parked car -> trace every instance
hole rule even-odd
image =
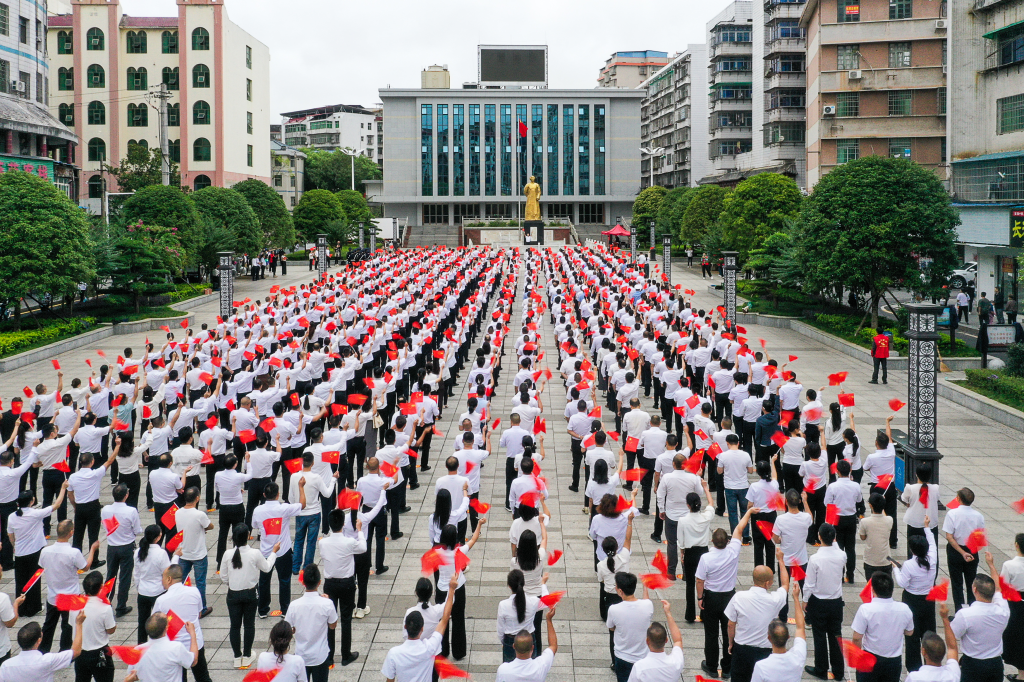
[[[963,289],[968,283],[976,278],[977,272],[977,262],[972,261],[963,263],[961,267],[954,270],[950,278],[950,287],[954,289]]]

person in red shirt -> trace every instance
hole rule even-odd
[[[870,383],[877,384],[878,380],[879,366],[882,370],[882,383],[887,385],[887,360],[889,356],[891,339],[886,335],[879,332],[872,340],[872,346],[871,355],[873,359],[873,374]]]

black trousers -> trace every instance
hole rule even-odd
[[[124,611],[127,607],[127,602],[131,585],[134,567],[134,560],[135,542],[127,545],[113,546],[107,545],[107,580],[117,576],[117,593],[115,613]]]
[[[838,640],[842,636],[843,614],[844,603],[842,599],[819,599],[812,594],[807,601],[807,621],[812,626],[814,645],[814,670],[820,675],[826,675],[830,666],[836,680],[844,680],[844,657]]]
[[[756,663],[767,658],[771,655],[771,649],[739,644],[734,644],[733,650],[732,673],[732,680],[735,682],[750,682]]]
[[[571,488],[578,490],[580,474],[580,469],[583,462],[584,454],[582,447],[583,442],[571,437],[572,471]]]
[[[66,473],[53,469],[47,469],[43,471],[43,498],[42,507],[51,506],[53,502],[59,494],[62,486],[67,477]],[[56,512],[58,522],[67,519],[67,501],[66,498]],[[44,535],[50,535],[50,523],[52,515],[43,518]]]
[[[687,623],[694,623],[697,615],[696,586],[696,571],[701,557],[709,551],[708,546],[696,546],[683,549],[683,571],[686,587],[685,619]],[[703,620],[704,614],[702,609],[699,614]]]
[[[873,372],[871,381],[877,383],[878,380],[879,368],[881,368],[883,384],[887,382],[887,358],[881,358],[873,357]]]
[[[254,509],[261,503],[266,485],[272,481],[272,478],[253,478],[248,481],[248,488],[246,509],[244,518],[244,522],[252,529],[252,517]]]
[[[450,655],[457,660],[461,660],[466,656],[467,642],[465,614],[466,606],[466,594],[465,585],[456,589],[453,604],[449,625],[444,634],[442,645],[442,655],[446,657]],[[447,592],[436,588],[435,603],[444,604],[447,598]]]
[[[274,564],[274,570],[260,573],[258,599],[258,613],[267,615],[270,611],[271,593],[271,581],[273,573],[277,573],[279,584],[279,607],[282,614],[287,612],[291,594],[290,585],[292,577],[291,569],[292,559],[292,551],[290,547],[285,553],[277,558]]]
[[[985,659],[977,659],[964,655],[959,660],[962,680],[973,682],[1002,682],[1004,666],[1002,657],[997,657]]]
[[[127,474],[119,474],[119,482],[124,483],[128,489],[128,495],[125,503],[137,509],[138,507],[139,496],[141,489],[141,475],[139,471]]]
[[[190,668],[194,682],[212,682],[208,669],[205,653],[205,646],[199,649],[198,654],[198,659],[195,665]],[[186,672],[183,668],[182,673],[182,682],[186,682]]]
[[[505,504],[507,508],[510,491],[512,483],[516,479],[518,474],[515,467],[515,457],[506,457],[505,478]],[[584,482],[585,485],[586,480]]]
[[[98,682],[113,682],[115,669],[112,657],[106,653],[107,649],[88,650],[83,650],[79,656],[74,660],[75,668],[75,682],[89,682],[94,679]]]
[[[856,682],[899,682],[901,677],[902,669],[902,661],[900,657],[895,657],[891,658],[876,656],[875,666],[871,672],[856,672]]]
[[[357,608],[365,609],[367,604],[367,591],[368,581],[371,565],[371,559],[369,551],[364,553],[355,555],[354,559],[356,575],[357,589]]]
[[[149,640],[145,628],[145,623],[152,614],[153,606],[158,596],[147,596],[139,594],[137,598],[138,624],[137,631],[137,640],[138,644],[142,644]]]
[[[705,661],[713,668],[719,667],[719,637],[721,637],[721,669],[723,674],[731,673],[733,656],[729,651],[728,620],[724,612],[736,590],[723,593],[705,590],[703,598],[703,608],[704,647]]]
[[[9,536],[7,528],[7,523],[9,515],[17,510],[17,505],[16,501],[5,503],[0,503],[0,569],[7,571],[11,570],[14,565],[14,548]]]
[[[45,619],[42,628],[42,637],[39,649],[42,653],[48,653],[51,649],[58,622],[60,622],[61,631],[59,641],[59,650],[63,651],[71,648],[73,637],[73,628],[69,621],[69,611],[59,611],[53,604],[47,603]]]
[[[382,509],[370,523],[368,528],[365,529],[367,545],[367,549],[366,556],[375,558],[375,567],[380,570],[384,565],[385,545],[384,545],[387,528],[387,514],[385,509]],[[363,512],[365,513],[373,509],[364,505]],[[376,540],[376,552],[373,551],[373,544]],[[397,514],[393,510],[392,514]]]
[[[16,556],[14,560],[15,568],[15,583],[16,589],[15,594],[16,598],[23,593],[23,586],[28,582],[39,567],[38,562],[41,553],[37,551],[31,554],[22,556]],[[26,598],[19,610],[19,614],[22,618],[36,615],[42,609],[41,594],[43,579],[39,579],[26,594]]]
[[[74,528],[72,546],[80,550],[83,548],[83,540],[87,530],[89,537],[89,547],[99,539],[99,529],[101,522],[101,505],[99,499],[75,505],[74,522]],[[88,549],[83,553],[88,554]]]
[[[222,504],[220,508],[218,535],[215,570],[219,570],[221,559],[226,551],[228,538],[236,524],[243,523],[245,519],[245,508],[242,504],[226,505]]]
[[[975,601],[972,588],[977,572],[979,557],[977,553],[973,554],[973,561],[967,562],[960,553],[953,549],[951,545],[947,544],[946,549],[947,559],[955,611],[959,611],[964,604],[965,592],[968,606]]]
[[[226,599],[230,624],[229,637],[233,653],[235,658],[251,656],[255,633],[255,623],[258,599],[257,587],[244,590],[228,590]]]
[[[751,535],[754,551],[754,565],[757,566],[765,565],[774,572],[775,570],[775,545],[770,539],[766,538],[756,525],[758,522],[763,521],[773,525],[777,517],[777,512],[772,511],[767,513],[763,512],[752,515],[750,520],[751,530]]]
[[[329,649],[328,660],[333,663],[336,649],[336,632],[341,629],[341,651],[343,659],[351,657],[352,651],[352,619],[356,601],[356,577],[354,575],[346,578],[329,578],[324,581],[324,593],[332,602],[339,611],[339,619],[338,628],[328,630],[328,641]]]
[[[921,640],[924,633],[930,631],[934,632],[936,627],[935,603],[927,600],[926,595],[916,595],[903,590],[902,601],[912,610],[914,625],[914,634],[905,638],[905,666],[908,672],[914,672],[922,666],[921,648]]]
[[[400,533],[400,515],[405,506],[406,496],[406,490],[404,482],[392,488],[387,489],[384,493],[387,499],[387,508],[390,512],[391,516],[390,527],[390,534],[393,539]],[[386,520],[382,512],[374,520],[381,519]],[[383,545],[379,543],[377,551],[382,551]],[[378,564],[378,568],[382,565],[383,564]]]
[[[847,556],[846,573],[847,580],[852,583],[854,579],[855,566],[856,562],[856,542],[858,523],[856,515],[840,516],[838,524],[836,528],[836,543],[839,548],[845,551]],[[838,677],[835,679],[842,679]]]
[[[655,459],[645,457],[641,455],[638,458],[639,467],[645,470],[645,474],[641,480],[640,485],[642,493],[642,503],[640,508],[648,512],[650,503],[654,475]]]

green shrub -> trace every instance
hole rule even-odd
[[[95,325],[97,319],[90,317],[84,318],[75,318],[67,322],[52,325],[39,329],[16,332],[9,332],[0,334],[0,357],[11,355],[32,347],[54,342],[64,337],[76,335],[85,332]]]
[[[1008,346],[1007,351],[1008,355],[1008,359],[1005,370],[1007,374],[1016,377],[1024,377],[1024,344],[1019,343],[1015,343]]]
[[[1009,376],[1005,370],[983,369],[966,369],[967,386],[979,389],[981,393],[1020,409],[1024,406],[1024,378]]]

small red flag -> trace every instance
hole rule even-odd
[[[999,586],[1001,593],[1006,600],[1010,602],[1017,602],[1022,601],[1022,597],[1019,591],[1017,590],[1011,585],[1001,576],[999,576]]]
[[[394,476],[398,471],[398,467],[386,461],[382,461],[380,464],[380,470],[385,476],[390,477]]]
[[[109,535],[115,532],[119,526],[119,521],[115,515],[111,517],[103,520],[104,525],[107,533]]]
[[[22,588],[22,592],[25,593],[29,591],[40,579],[44,572],[44,569],[38,568]]]
[[[127,665],[134,665],[140,662],[144,649],[127,646],[111,646],[111,653],[116,657]]]
[[[547,561],[548,566],[552,566],[556,564],[563,555],[563,552],[560,550],[554,550],[549,553]]]
[[[868,603],[872,601],[873,597],[873,593],[870,581],[868,582],[859,594],[860,598],[863,603]]]
[[[491,425],[491,430],[496,430],[499,426],[501,422],[501,418],[499,418],[494,420],[494,421]]]
[[[634,453],[637,451],[639,444],[639,439],[635,437],[627,437],[626,441],[624,445],[624,451]]]
[[[97,596],[101,599],[106,600],[109,596],[113,590],[116,580],[116,576],[104,582]]]
[[[348,510],[358,510],[360,506],[362,494],[357,491],[349,489],[343,489],[338,496],[338,508]]]
[[[540,597],[540,602],[545,606],[550,607],[555,605],[565,596],[566,592],[564,591],[556,591]]]
[[[332,416],[336,416],[348,413],[348,409],[346,405],[338,404],[336,403],[331,405],[331,410]]]
[[[788,358],[789,362],[794,362],[798,360],[798,356],[794,355],[789,355]]]
[[[201,450],[202,454],[201,463],[203,465],[209,465],[215,463],[210,449],[205,450]]]
[[[836,504],[828,504],[826,507],[826,523],[834,526],[838,525],[840,517],[839,508]]]
[[[641,481],[646,474],[647,470],[640,468],[639,468],[622,471],[620,476],[621,480],[634,482]]]
[[[971,553],[977,554],[981,547],[984,547],[988,545],[986,534],[984,529],[976,529],[969,535],[966,546]]]
[[[756,524],[758,528],[766,539],[771,543],[774,533],[774,528],[773,524],[767,521],[757,521]]]
[[[204,422],[206,427],[209,429],[215,428],[218,425],[219,421],[218,417],[215,415],[213,415]],[[144,413],[144,418],[149,418],[145,415]]]
[[[491,506],[489,503],[482,502],[477,499],[470,499],[470,507],[477,511],[480,514],[487,514]]]
[[[281,535],[283,528],[283,518],[271,518],[263,520],[263,526],[264,532],[268,535]]]
[[[1024,514],[1024,499],[1020,499],[1011,503],[1011,507],[1019,514]],[[951,508],[948,504],[946,508]]]
[[[883,491],[888,489],[891,484],[893,480],[894,476],[893,474],[885,474],[879,476],[876,486],[883,489]]]
[[[661,573],[650,573],[648,574],[641,574],[639,577],[642,583],[650,590],[657,590],[666,589],[672,585],[672,583],[669,578]]]
[[[928,601],[932,601],[945,602],[948,597],[948,589],[950,583],[948,579],[944,579],[939,583],[932,587],[927,596]]]
[[[61,370],[60,362],[56,359],[52,359],[54,360],[51,360],[54,370],[59,371]]]
[[[457,678],[469,678],[471,674],[462,670],[452,663],[445,657],[439,655],[435,657],[434,666],[437,673],[440,679]]]
[[[855,407],[855,397],[853,393],[838,393],[837,399],[841,406],[848,407]]]
[[[173,610],[169,610],[166,615],[167,617],[167,638],[173,641],[176,637],[180,630],[184,627],[185,623]]]
[[[276,668],[269,669],[257,669],[251,670],[243,677],[243,682],[271,682],[277,675],[282,668]]]
[[[535,435],[544,432],[542,433],[547,433],[546,424],[546,420],[543,418],[537,417],[534,423],[533,428],[533,432]]]
[[[32,398],[34,395],[33,391],[27,386],[26,385],[23,389],[23,391],[24,395],[28,398]]]
[[[840,638],[840,642],[848,665],[856,670],[857,672],[866,673],[873,671],[876,661],[876,657],[872,654],[861,649],[848,640]]]
[[[349,394],[347,398],[347,404],[354,406],[360,406],[364,404],[368,398],[365,394]]]
[[[659,570],[661,574],[667,576],[668,574],[668,567],[667,558],[660,548],[656,553],[654,558],[651,563],[653,567]]]
[[[798,581],[806,579],[806,572],[798,562],[794,558],[788,567],[790,571],[790,579]]]
[[[950,502],[946,503],[947,510],[951,510],[959,507],[961,504],[958,497],[954,497]]]
[[[899,410],[906,405],[906,403],[894,398],[890,399],[888,404],[891,410],[895,412]]]
[[[164,527],[170,529],[175,527],[175,519],[176,513],[179,508],[176,504],[172,504],[172,506],[162,515],[160,520]]]
[[[608,437],[617,442],[619,441],[619,437],[620,435],[618,432],[614,431],[607,431],[606,434]]]
[[[773,493],[768,498],[768,507],[774,511],[783,512],[787,510],[787,505],[784,496],[780,493]]]
[[[771,437],[772,442],[777,446],[781,448],[790,439],[780,431],[776,431]]]
[[[421,560],[421,568],[424,575],[431,575],[442,565],[448,564],[445,559],[436,549],[431,549],[422,555]]]
[[[302,468],[302,458],[292,458],[294,459],[285,460],[283,464],[290,474],[294,475],[299,473]]]
[[[248,429],[247,430],[239,431],[237,434],[240,441],[244,444],[248,444],[256,439],[256,434],[254,430]]]
[[[86,606],[88,598],[84,595],[62,594],[57,594],[55,606],[60,611],[77,611],[81,610]]]
[[[848,375],[848,372],[843,371],[828,375],[829,383],[830,386],[836,386],[840,385],[845,382]]]

